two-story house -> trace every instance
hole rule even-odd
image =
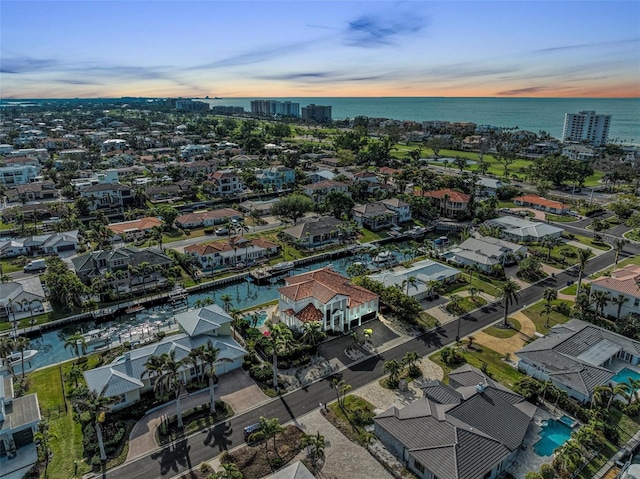
[[[330,243],[335,243],[341,241],[341,231],[339,227],[343,222],[333,217],[323,217],[315,220],[301,222],[282,231],[285,236],[289,237],[291,241],[295,243],[307,248],[313,248]]]
[[[315,204],[322,203],[328,194],[332,192],[338,192],[346,194],[350,196],[348,185],[334,180],[324,180],[319,182],[306,185],[304,185],[303,190],[306,195],[312,198]]]
[[[446,188],[441,190],[420,192],[421,191],[414,191],[415,195],[431,198],[441,215],[450,218],[456,218],[467,215],[469,212],[469,204],[471,197],[470,195]]]
[[[232,170],[219,170],[210,175],[210,178],[214,185],[210,193],[220,196],[228,196],[241,193],[244,189],[244,187],[238,174]]]
[[[110,280],[110,284],[116,292],[132,292],[145,291],[152,287],[162,287],[168,283],[168,279],[165,275],[165,271],[173,265],[173,260],[159,250],[154,248],[139,249],[132,246],[127,246],[115,249],[103,251],[101,250],[78,256],[71,260],[77,276],[85,285],[91,285],[93,279],[97,277]]]
[[[607,317],[618,318],[623,317],[627,314],[631,313],[640,314],[640,266],[632,264],[620,269],[613,271],[610,276],[603,276],[592,281],[591,283],[591,296],[597,291],[603,291],[609,294],[610,300],[604,307],[603,312]]]
[[[10,202],[20,202],[43,201],[52,200],[60,197],[60,192],[55,187],[55,183],[48,181],[43,182],[31,183],[28,184],[15,186],[6,193]]]
[[[377,231],[381,229],[400,224],[411,220],[411,208],[409,204],[396,198],[393,198],[380,201],[354,206],[352,213],[353,218],[358,224],[372,231]]]
[[[133,191],[131,187],[117,183],[99,183],[83,188],[80,192],[80,196],[88,199],[89,207],[92,211],[102,208],[119,208],[133,203],[134,199]]]
[[[280,320],[288,326],[300,329],[305,322],[318,321],[322,324],[322,330],[345,331],[361,325],[363,321],[376,317],[379,305],[379,297],[367,289],[351,284],[349,279],[327,267],[317,270],[286,278],[284,287],[278,289],[279,295],[279,308]]]
[[[175,319],[179,326],[180,332],[155,343],[126,352],[108,364],[88,370],[84,374],[87,386],[90,390],[95,391],[112,400],[109,405],[110,410],[117,410],[135,403],[140,400],[142,393],[153,390],[156,377],[147,374],[146,364],[149,358],[173,351],[177,362],[186,359],[192,349],[209,345],[218,350],[220,360],[215,365],[215,374],[220,377],[229,372],[241,367],[246,352],[233,338],[231,325],[233,318],[219,306],[215,304],[176,314]],[[199,359],[195,364],[186,361],[178,370],[179,382],[187,383],[202,375],[205,366]]]
[[[249,265],[266,259],[278,253],[280,248],[278,244],[272,242],[267,240],[258,238],[252,239],[236,236],[224,241],[218,241],[202,244],[191,245],[184,248],[185,253],[189,254],[195,258],[204,270],[208,270],[228,266]]]
[[[261,185],[267,189],[282,189],[288,186],[295,184],[295,170],[284,166],[273,166],[266,169],[256,175],[256,179]]]

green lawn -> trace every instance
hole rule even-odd
[[[64,410],[64,399],[60,374],[61,369],[63,376],[72,366],[74,362],[70,361],[60,366],[53,366],[28,373],[29,383],[28,393],[37,393],[44,420],[48,418],[50,430],[58,438],[51,441],[51,448],[53,452],[53,456],[48,468],[48,476],[53,479],[61,478],[79,477],[90,471],[90,467],[83,460],[82,434],[81,425],[73,420],[72,405],[68,403],[67,411]],[[74,472],[74,464],[76,460],[79,468]]]
[[[552,248],[550,257],[548,255],[549,249],[538,246],[531,246],[529,249],[530,252],[539,252],[541,255],[536,257],[542,262],[556,268],[563,269],[567,268],[567,267],[578,263],[578,251],[580,248],[576,246],[567,244],[563,244]]]
[[[388,235],[385,231],[375,232],[369,230],[364,228],[360,229],[359,240],[362,243],[368,243],[372,241],[377,240],[388,237]]]
[[[637,241],[640,242],[640,228],[638,228],[625,233],[624,236],[625,238],[633,241]]]
[[[574,284],[565,288],[559,291],[563,294],[575,296],[577,292],[577,283],[574,283]]]
[[[471,284],[468,283],[468,275],[464,274],[464,283],[455,283],[447,285],[443,294],[449,295],[458,293],[462,291],[468,291],[470,287],[474,287],[491,296],[497,296],[499,288],[504,284],[498,280],[492,279],[485,277],[481,279],[474,275]]]
[[[573,235],[573,241],[576,241],[589,247],[589,248],[593,248],[601,250],[606,251],[610,250],[611,248],[608,244],[594,243],[594,239],[592,237],[588,237],[579,235]]]
[[[488,303],[484,298],[477,297],[473,300],[469,297],[465,297],[460,299],[458,306],[458,311],[449,311],[453,314],[465,314],[478,308]],[[449,310],[449,307],[446,308]]]
[[[579,218],[567,215],[557,215],[549,213],[546,214],[546,219],[549,221],[555,222],[566,223],[574,222],[579,220]]]
[[[375,408],[373,405],[361,397],[353,395],[348,395],[345,399],[345,406],[344,410],[338,406],[336,401],[328,405],[329,410],[331,414],[327,417],[343,434],[353,441],[365,446],[368,444],[370,435],[364,428],[364,425],[358,420],[356,411],[362,411],[372,415]]]
[[[541,301],[523,310],[523,312],[527,317],[533,321],[536,326],[536,331],[539,333],[544,334],[548,333],[549,329],[546,325],[546,315],[544,312],[544,305],[547,301]],[[567,322],[570,318],[558,312],[554,308],[549,317],[549,323],[550,327]],[[573,301],[565,300],[554,300],[551,305],[557,306],[562,303],[566,304],[570,307],[573,306]]]
[[[502,339],[511,337],[518,333],[521,329],[521,325],[516,319],[509,317],[508,320],[513,327],[509,329],[505,329],[492,326],[483,330],[487,334],[488,334],[497,338],[502,338]]]
[[[504,361],[503,360],[503,355],[486,347],[474,344],[474,350],[469,352],[466,348],[461,350],[468,364],[480,369],[486,362],[487,372],[490,377],[511,389],[522,378],[526,375]],[[439,351],[428,358],[443,368],[446,378],[451,371],[459,366],[451,367],[443,363]]]

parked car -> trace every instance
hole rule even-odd
[[[566,213],[570,216],[572,216],[578,218],[582,217],[581,216],[580,214],[574,211],[571,210]]]
[[[215,230],[216,235],[220,236],[229,234],[229,229],[224,227],[223,227]]]
[[[45,271],[47,267],[44,259],[38,259],[36,260],[30,261],[28,264],[24,266],[23,271],[24,272],[26,273],[31,272],[36,272],[41,273]]]

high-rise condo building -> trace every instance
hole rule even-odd
[[[288,101],[264,100],[251,100],[251,112],[255,114],[264,115],[272,115],[287,116],[300,117],[300,107],[299,103]]]
[[[608,136],[611,120],[611,115],[596,114],[596,111],[581,111],[577,114],[569,113],[565,114],[565,118],[562,138],[562,142],[581,142],[585,141],[594,146],[600,146],[606,144]]]
[[[311,120],[315,121],[319,123],[330,123],[332,120],[332,106],[323,106],[311,104],[302,108],[302,120]]]

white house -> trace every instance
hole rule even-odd
[[[25,278],[14,282],[0,283],[0,318],[5,318],[11,321],[15,319],[19,319],[35,315],[44,310],[46,298],[42,285],[38,277],[33,278]]]
[[[537,222],[522,218],[513,216],[504,216],[498,218],[492,219],[485,222],[486,224],[500,228],[507,239],[513,241],[531,241],[538,242],[548,237],[560,238],[563,231],[562,229],[545,223]]]
[[[279,295],[279,309],[280,321],[293,328],[301,328],[303,323],[313,321],[319,321],[322,325],[322,330],[345,331],[362,324],[362,322],[376,317],[379,306],[379,297],[367,289],[351,284],[349,279],[334,271],[329,266],[321,269],[286,278],[284,287],[278,289]]]
[[[453,282],[458,278],[461,272],[455,268],[430,260],[425,260],[414,263],[410,268],[396,271],[385,271],[369,276],[370,279],[380,282],[386,286],[397,286],[401,288],[404,293],[416,299],[422,299],[433,294],[433,284],[436,283],[442,285]]]
[[[235,266],[241,263],[245,265],[255,263],[274,255],[278,253],[279,249],[279,245],[268,240],[256,238],[251,240],[237,236],[224,241],[219,241],[202,244],[191,245],[184,248],[185,253],[189,254],[195,258],[205,269],[210,269],[222,266]]]
[[[469,238],[461,243],[457,248],[450,250],[447,254],[452,256],[452,260],[462,265],[473,266],[475,265],[484,271],[490,272],[493,266],[498,265],[505,266],[525,257],[527,253],[527,247],[503,240],[491,237],[482,237],[480,238]]]
[[[634,265],[629,265],[611,273],[611,277],[603,276],[591,282],[591,295],[596,291],[604,291],[610,294],[610,300],[603,309],[605,316],[616,318],[623,317],[627,314],[632,313],[640,314],[640,266]],[[621,295],[624,299],[618,300]]]
[[[185,359],[191,350],[211,342],[212,346],[220,350],[216,370],[218,376],[241,367],[246,352],[232,337],[231,325],[232,319],[219,305],[210,305],[205,307],[176,314],[175,318],[182,333],[170,336],[159,342],[127,352],[107,365],[85,371],[84,375],[88,389],[100,392],[105,396],[115,400],[110,406],[113,411],[130,405],[140,400],[140,394],[152,389],[155,378],[145,373],[145,364],[150,357],[166,353],[175,352],[175,358],[179,361]],[[201,363],[195,369],[193,364],[187,363],[181,366],[179,370],[180,379],[186,383],[201,373]]]
[[[192,228],[209,227],[223,223],[229,220],[239,219],[243,216],[241,212],[231,208],[222,208],[208,211],[200,211],[186,214],[178,217],[175,222],[179,227],[188,229]]]

